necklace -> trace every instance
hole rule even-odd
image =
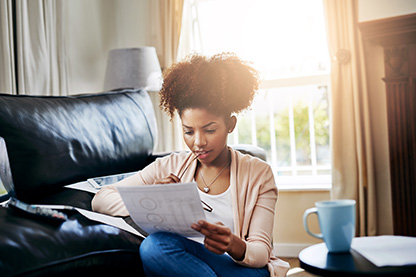
[[[204,192],[207,193],[210,191],[210,188],[209,188],[217,179],[222,173],[230,164],[230,162],[228,162],[225,166],[220,172],[213,180],[214,181],[211,181],[209,185],[207,185],[202,174],[202,170],[200,170],[200,173],[199,171],[202,180],[204,184]]]

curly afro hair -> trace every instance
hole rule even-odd
[[[216,115],[229,116],[234,113],[238,113],[244,110],[250,106],[257,90],[259,82],[258,73],[249,63],[243,61],[234,54],[230,53],[220,53],[209,58],[196,54],[188,56],[184,61],[175,64],[164,71],[164,79],[162,88],[160,92],[160,107],[173,119],[176,110],[181,117],[183,111],[189,108],[203,108]]]

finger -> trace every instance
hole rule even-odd
[[[202,235],[207,236],[211,236],[212,234],[212,232],[208,229],[201,227],[203,226],[198,225],[198,226],[195,230],[199,231]]]
[[[165,184],[174,183],[172,182],[174,181],[169,178],[162,178],[164,179],[159,179],[155,180],[153,184]]]
[[[171,173],[168,177],[160,179],[155,180],[153,184],[165,184],[176,183],[180,182],[180,179],[175,175]]]
[[[220,235],[216,233],[205,232],[207,231],[203,229],[198,230],[198,231],[205,236],[204,242],[208,245],[212,246],[213,247],[222,251],[226,251],[230,248],[231,242],[232,241],[231,234],[229,235]]]
[[[191,224],[191,228],[199,232],[205,236],[204,242],[207,245],[211,246],[211,247],[223,252],[227,250],[229,248],[230,242],[231,240],[229,236],[220,235],[215,233],[210,232],[206,229],[202,229],[199,225],[194,223],[195,224]]]
[[[191,228],[199,232],[201,229],[201,228],[198,224],[194,223],[192,225],[191,223]]]
[[[211,251],[218,254],[221,254],[226,252],[229,251],[230,247],[231,247],[231,243],[227,243],[224,241],[217,241],[206,238],[204,241],[204,246]],[[227,241],[229,241],[228,239]]]
[[[212,246],[208,244],[204,244],[205,248],[214,253],[220,255],[225,253],[225,251],[223,251],[214,247],[212,247]]]
[[[209,245],[217,249],[219,249],[223,251],[225,251],[230,247],[231,241],[230,237],[214,237],[216,238],[209,237],[205,237],[205,238],[204,242],[208,245]]]
[[[173,183],[179,183],[180,181],[179,176],[178,178],[175,174],[171,173],[170,172],[169,178],[175,182]]]
[[[227,243],[228,241],[228,237],[232,236],[231,235],[231,231],[222,233],[220,233],[204,228],[199,227],[198,232],[199,232],[207,238],[208,238],[214,241],[223,241]]]
[[[230,229],[228,227],[224,226],[224,224],[220,222],[218,222],[215,224],[213,224],[203,220],[199,220],[198,223],[201,227],[201,228],[211,231],[209,232],[213,232],[221,234],[228,234],[230,233]]]
[[[204,238],[210,238],[212,240],[221,240],[221,235],[217,234],[219,233],[214,232],[209,229],[201,227],[200,225],[195,225],[197,226],[190,226],[194,229],[199,232],[203,235],[206,237]]]
[[[223,233],[219,233],[205,229],[201,228],[199,232],[203,234],[207,238],[208,238],[213,241],[217,241],[225,243],[228,243],[229,239],[229,238],[231,235],[231,231],[229,232]]]

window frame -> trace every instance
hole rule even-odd
[[[278,167],[274,159],[271,159],[274,161],[266,161],[271,165],[279,190],[296,191],[326,191],[332,189],[332,178],[331,174],[325,175],[318,175],[316,170],[328,170],[332,171],[331,164],[327,165],[320,165],[314,164],[306,166],[293,164],[290,166],[282,167]],[[311,75],[286,78],[265,80],[260,83],[259,90],[264,90],[280,88],[284,88],[304,86],[327,86],[329,91],[331,90],[330,81],[330,73],[325,74]],[[284,176],[278,175],[278,171],[284,170],[288,171],[307,170],[311,170],[316,174],[310,175],[300,175]],[[256,129],[254,117],[255,110],[249,112],[252,119],[251,131],[252,143],[253,145],[257,146]],[[229,139],[233,144],[239,144],[238,135],[238,125],[236,129]],[[272,156],[276,155],[274,147],[275,143],[275,136],[271,135]],[[275,124],[270,121],[270,131]],[[293,151],[292,149],[292,162],[293,160]],[[293,118],[291,118],[291,119],[293,125]],[[291,141],[291,145],[295,142]],[[315,144],[312,140],[311,144]],[[316,152],[312,154],[316,156]],[[328,92],[328,97],[331,95]]]

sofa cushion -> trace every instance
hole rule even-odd
[[[144,276],[142,269],[139,251],[139,247],[142,239],[117,228],[89,220],[77,212],[68,212],[69,219],[63,223],[56,223],[25,216],[13,210],[0,206],[0,276],[7,276],[121,276],[133,273],[137,276]],[[44,202],[51,204],[64,204],[89,209],[93,195],[86,192],[69,189],[65,189],[53,198]]]
[[[16,197],[31,204],[41,197],[54,193],[63,186],[92,177],[107,175],[138,170],[144,167],[147,163],[147,159],[152,152],[156,138],[157,132],[153,107],[147,92],[141,90],[126,89],[126,90],[89,95],[58,97],[15,95],[0,94],[0,136],[4,138],[7,146],[15,187]]]

